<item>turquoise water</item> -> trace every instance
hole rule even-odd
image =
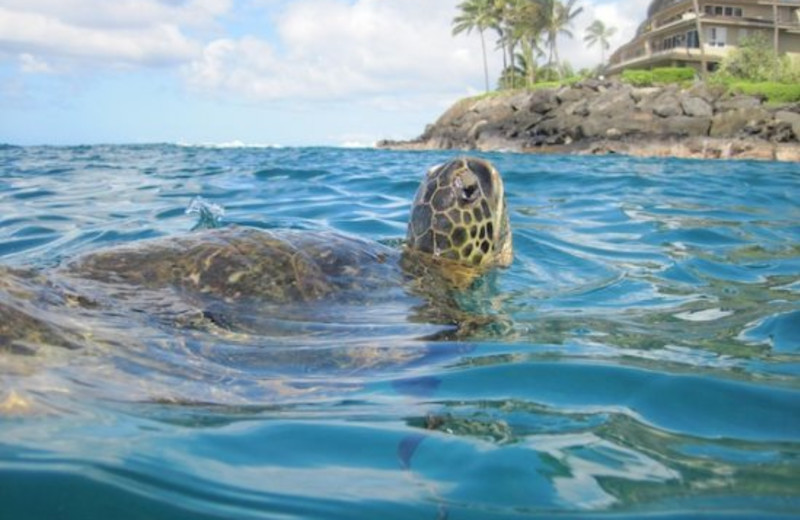
[[[375,306],[306,308],[303,320],[283,320],[277,330],[271,316],[248,317],[271,325],[239,337],[182,330],[123,312],[83,323],[81,313],[40,317],[85,332],[69,349],[41,343],[18,348],[0,336],[0,400],[15,396],[27,404],[0,414],[0,506],[3,518],[431,518],[600,518],[800,517],[800,170],[797,164],[487,154],[504,175],[516,245],[512,267],[492,273],[456,297],[466,313],[491,319],[471,335],[453,340],[446,326],[421,322],[406,298],[388,299]],[[225,211],[220,224],[357,234],[396,247],[404,235],[410,202],[424,170],[454,154],[331,149],[214,148],[157,145],[59,148],[0,148],[0,265],[50,269],[78,255],[107,246],[190,233],[198,217],[185,211],[197,196]],[[0,287],[0,305],[21,305],[18,294]]]

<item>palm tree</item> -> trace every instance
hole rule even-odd
[[[465,32],[470,33],[473,29],[477,29],[481,37],[484,70],[485,88],[487,93],[489,90],[489,81],[487,55],[485,42],[484,31],[496,24],[495,12],[493,0],[465,0],[457,6],[462,12],[454,18],[452,33],[455,35]]]
[[[511,90],[521,88],[524,86],[519,79],[526,77],[527,73],[526,66],[520,54],[516,55],[517,62],[512,66],[506,66],[500,76],[499,83],[499,88]]]
[[[543,20],[540,1],[536,0],[517,0],[508,15],[510,29],[509,36],[512,41],[512,49],[518,44],[522,52],[517,57],[525,74],[526,85],[530,88],[536,81],[536,59],[541,53],[539,42],[543,29]]]
[[[503,61],[503,70],[501,77],[504,88],[515,84],[514,77],[516,70],[514,64],[514,49],[516,45],[513,23],[513,14],[517,6],[521,0],[490,0],[493,7],[493,16],[495,23],[491,26],[498,34],[497,46],[501,49]],[[511,79],[506,78],[507,74]]]
[[[578,0],[569,0],[565,3],[559,0],[539,0],[542,8],[543,23],[543,27],[546,37],[546,43],[549,49],[549,54],[548,65],[557,68],[559,61],[557,46],[557,39],[560,34],[573,38],[572,32],[569,29],[575,17],[583,11],[582,7],[575,8],[575,4]]]
[[[601,52],[601,59],[600,66],[602,67],[605,62],[605,51],[610,48],[610,44],[609,40],[616,32],[616,27],[608,27],[600,20],[595,20],[586,30],[584,40],[590,48],[598,44],[599,44]]]

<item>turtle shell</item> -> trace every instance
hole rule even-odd
[[[183,237],[167,240],[158,239],[90,254],[67,266],[65,270],[69,276],[109,283],[148,288],[171,287],[195,294],[212,296],[228,302],[252,299],[279,303],[316,301],[333,294],[366,291],[399,281],[398,263],[399,252],[386,246],[343,234],[286,230],[272,231],[234,227],[199,232]]]

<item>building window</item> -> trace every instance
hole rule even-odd
[[[686,37],[687,44],[687,48],[699,48],[699,41],[698,34],[696,30],[691,31],[687,32]]]
[[[724,47],[726,43],[726,37],[727,33],[726,28],[722,27],[708,27],[708,40],[707,45],[713,47]]]
[[[729,6],[713,5],[704,5],[704,11],[707,15],[718,16],[739,17],[743,16],[742,8]]]
[[[686,44],[688,32],[687,34],[679,34],[668,37],[663,39],[661,43],[661,48],[664,50],[680,48],[690,46]]]

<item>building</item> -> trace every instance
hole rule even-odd
[[[699,21],[695,15],[694,0],[653,0],[649,6],[646,20],[641,24],[632,40],[615,51],[609,61],[606,74],[616,74],[627,68],[648,69],[653,67],[690,66],[701,70],[701,54],[698,33],[698,20],[702,33],[708,70],[714,70],[729,51],[745,37],[761,33],[773,46],[776,42],[779,53],[800,56],[800,0],[696,0],[700,11]]]

